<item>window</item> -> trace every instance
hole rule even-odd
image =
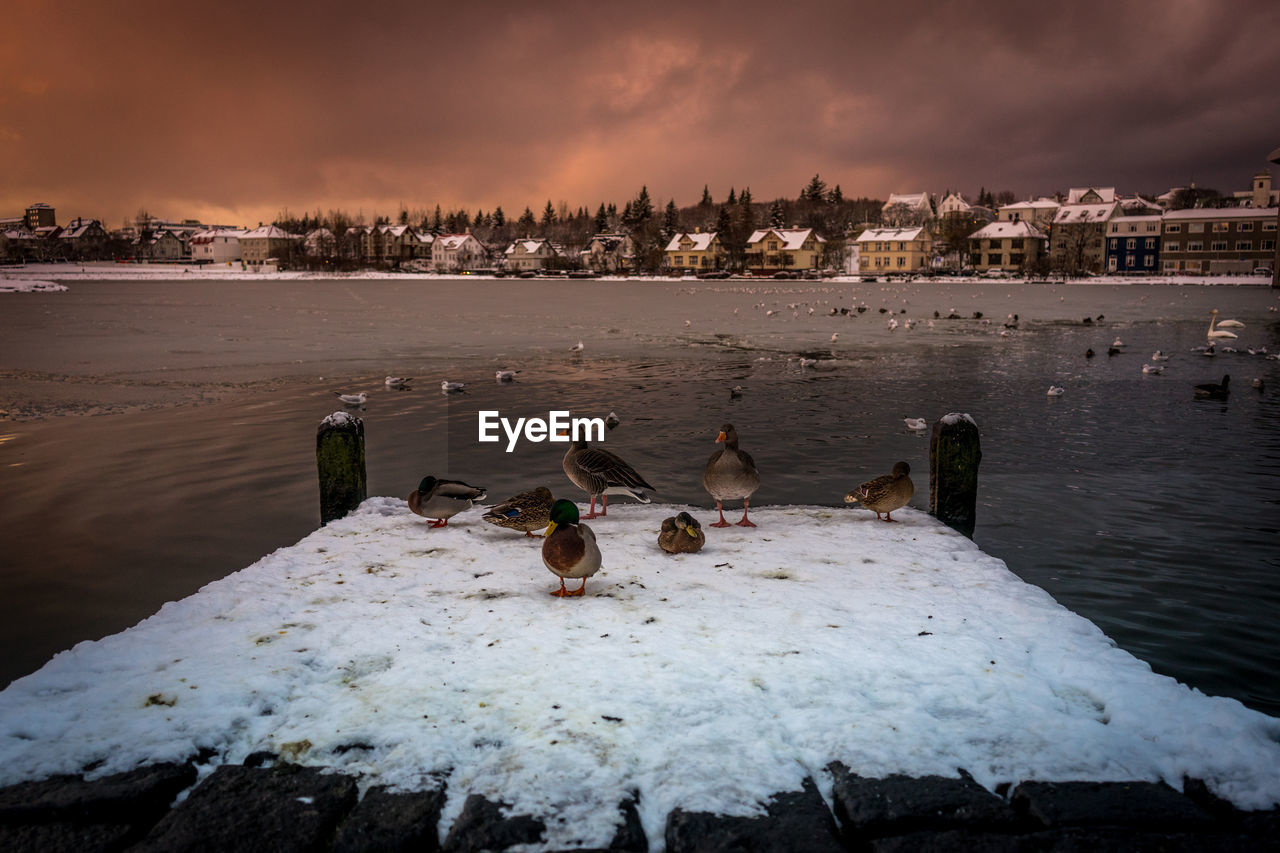
[[[1181,224],[1167,224],[1166,227],[1166,233],[1180,233],[1181,229]]]
[[[1275,240],[1261,240],[1259,244],[1259,249],[1263,251],[1274,251],[1275,247]]]
[[[1111,233],[1119,233],[1119,223],[1112,223],[1111,229]]]
[[[1194,252],[1203,251],[1204,246],[1202,241],[1188,241],[1187,248],[1187,252]]]
[[[1166,259],[1164,262],[1164,269],[1166,273],[1178,271],[1178,262],[1175,260],[1170,260]]]
[[[897,264],[899,268],[906,267],[906,260],[907,260],[905,256],[898,256],[897,260]]]
[[[1186,261],[1186,271],[1189,272],[1199,273],[1201,270],[1201,261],[1195,260],[1197,261]]]
[[[1130,238],[1126,240],[1126,250],[1132,250],[1136,249],[1136,238]]]
[[[1143,266],[1151,269],[1154,265],[1154,256],[1148,255],[1144,257],[1144,261]]]
[[[1136,259],[1134,255],[1128,254],[1125,259],[1125,265],[1126,269],[1133,269],[1136,265]]]
[[[683,265],[683,256],[676,255],[673,259],[673,265],[678,267]]]
[[[1132,233],[1136,233],[1137,231],[1137,225],[1135,224],[1130,224],[1129,227],[1129,232]]]
[[[1218,252],[1222,252],[1227,251],[1228,242],[1224,240],[1225,241],[1213,241],[1211,244],[1211,251]]]
[[[1252,232],[1254,229],[1254,223],[1250,222],[1243,222],[1239,224],[1238,229],[1239,232]]]
[[[1156,239],[1157,238],[1151,237],[1145,239],[1144,244],[1144,249],[1151,250],[1155,249]]]
[[[1275,221],[1268,221],[1263,223],[1262,228],[1262,232],[1276,231],[1277,226]]]
[[[1241,241],[1239,239],[1236,243],[1236,251],[1252,251],[1253,242],[1250,240]]]
[[[1148,222],[1146,226],[1146,231],[1149,233],[1158,231],[1158,223],[1154,222]]]
[[[1180,250],[1180,243],[1177,241],[1166,241],[1164,245],[1164,251],[1175,252]]]
[[[1024,262],[1024,255],[1020,254],[1011,254],[1009,257],[1009,265],[1015,267],[1021,267]]]
[[[1118,249],[1118,239],[1110,239],[1110,248],[1113,252]]]

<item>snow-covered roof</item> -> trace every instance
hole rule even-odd
[[[544,239],[525,239],[513,241],[505,250],[505,254],[510,255],[519,253],[528,254],[537,254],[545,247],[548,253],[554,253],[551,245]]]
[[[1046,235],[1024,219],[1016,222],[1004,221],[991,222],[968,237],[972,240],[987,239],[1021,238],[1046,239]]]
[[[915,193],[905,194],[891,193],[883,208],[887,208],[896,204],[902,204],[912,208],[927,209],[931,209],[929,201],[930,197],[928,192]]]
[[[756,230],[748,240],[749,244],[757,243],[765,239],[767,235],[772,234],[779,238],[782,243],[782,250],[789,251],[795,251],[801,249],[811,234],[819,244],[826,241],[819,235],[815,234],[812,228],[798,229],[768,228]]]
[[[438,246],[444,250],[455,250],[461,247],[468,239],[475,240],[473,236],[469,234],[448,234],[440,235],[435,241],[434,246]]]
[[[1164,212],[1163,217],[1164,221],[1171,221],[1199,219],[1205,220],[1228,219],[1275,219],[1277,215],[1277,207],[1263,208],[1252,208],[1231,207],[1227,208],[1195,208]]]
[[[999,210],[1040,210],[1055,209],[1061,206],[1059,202],[1050,198],[1042,197],[1033,201],[1029,200],[1001,206]]]
[[[1115,187],[1081,187],[1077,188],[1070,188],[1066,204],[1076,204],[1093,203],[1081,201],[1091,193],[1096,194],[1101,202],[1112,202],[1117,201]]]
[[[242,229],[212,229],[194,233],[190,238],[190,242],[194,245],[201,245],[214,242],[217,239],[231,240],[232,239],[240,239],[246,232]]]
[[[292,234],[274,225],[263,226],[240,234],[240,240],[257,239],[274,239],[283,240],[300,239],[297,235]]]
[[[856,243],[862,243],[876,241],[912,241],[920,239],[922,234],[926,229],[922,226],[903,228],[885,228],[869,229],[857,238]]]
[[[701,232],[681,233],[674,235],[666,248],[666,252],[685,251],[708,251],[718,232]],[[680,244],[687,239],[691,244],[686,247]]]
[[[61,238],[71,240],[81,238],[96,225],[101,229],[101,223],[97,220],[91,220],[77,219],[68,224],[60,235]]]
[[[1114,201],[1109,203],[1099,204],[1068,204],[1060,207],[1054,217],[1053,222],[1058,224],[1106,221],[1118,207]]]

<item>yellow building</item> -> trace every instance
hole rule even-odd
[[[676,234],[665,248],[666,261],[668,269],[675,271],[707,272],[720,269],[723,265],[725,254],[720,243],[717,232],[702,232],[695,230],[695,232]]]
[[[799,229],[768,228],[755,231],[748,240],[745,252],[748,270],[759,275],[794,270],[815,270],[820,268],[823,246],[826,241],[811,228]]]
[[[861,273],[904,274],[915,273],[930,270],[933,256],[933,236],[926,227],[909,228],[890,228],[868,229],[855,241],[860,251],[860,268]]]

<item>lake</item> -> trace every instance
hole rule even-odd
[[[1163,674],[1270,713],[1280,714],[1280,656],[1271,633],[1280,599],[1280,363],[1245,348],[1280,350],[1280,291],[1251,285],[953,283],[594,281],[423,278],[419,280],[68,281],[67,292],[0,294],[0,469],[0,525],[6,550],[0,577],[1,685],[36,669],[62,648],[124,629],[176,599],[308,534],[319,523],[314,448],[316,425],[342,405],[332,393],[365,391],[369,494],[406,496],[427,473],[484,485],[493,501],[541,482],[561,496],[583,498],[559,469],[564,444],[521,442],[513,453],[477,441],[477,411],[545,418],[551,409],[622,420],[604,442],[657,487],[657,500],[713,507],[700,475],[721,423],[732,422],[763,473],[754,504],[827,504],[864,518],[867,511],[843,506],[844,492],[904,459],[913,469],[916,508],[928,506],[928,437],[906,429],[903,418],[969,413],[983,435],[976,542]],[[1212,359],[1198,352],[1214,310],[1246,324]],[[1194,400],[1192,387],[1232,375],[1228,401]],[[1141,372],[1156,348],[1171,355],[1161,376]],[[409,391],[385,388],[386,375],[416,377]],[[468,383],[461,394],[442,394],[442,379]],[[512,384],[493,380],[499,367],[521,371]],[[609,512],[625,519],[628,501],[618,498]]]

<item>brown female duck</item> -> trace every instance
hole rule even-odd
[[[883,512],[885,522],[891,522],[890,513],[907,505],[914,492],[914,486],[909,476],[910,466],[904,461],[899,461],[894,467],[891,474],[880,476],[863,483],[845,496],[845,503],[861,503],[867,508],[875,512],[878,519]]]
[[[670,553],[695,553],[701,550],[705,543],[705,536],[701,529],[700,523],[687,512],[681,512],[676,516],[666,518],[662,523],[657,543],[663,551]]]

